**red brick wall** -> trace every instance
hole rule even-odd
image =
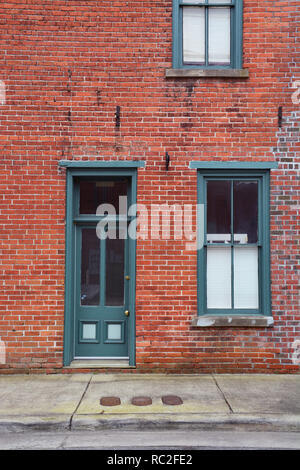
[[[292,342],[300,338],[299,277],[299,131],[300,104],[292,103],[293,84],[299,77],[299,0],[244,0],[244,66],[249,68],[250,79],[165,79],[165,69],[171,67],[172,33],[172,1],[78,0],[3,0],[0,6],[0,79],[6,84],[6,102],[0,106],[0,182],[1,246],[0,339],[6,343],[7,360],[1,372],[61,370],[63,353],[65,170],[59,170],[57,162],[61,159],[144,159],[147,167],[139,170],[138,201],[147,205],[165,202],[171,204],[196,203],[196,171],[187,169],[190,160],[278,160],[280,169],[272,172],[271,231],[272,243],[272,300],[275,325],[270,329],[195,329],[190,326],[190,319],[196,315],[196,253],[185,251],[185,241],[139,241],[137,247],[137,279],[136,302],[137,326],[137,371],[212,372],[287,372],[300,370],[292,361]],[[114,117],[116,105],[121,107],[121,127],[116,131]],[[278,130],[278,106],[283,106],[283,126]],[[164,159],[166,150],[171,158],[169,173],[165,172]]]

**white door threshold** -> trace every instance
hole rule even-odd
[[[135,368],[134,366],[130,366],[128,358],[123,359],[119,358],[113,359],[97,358],[99,359],[91,358],[93,359],[83,358],[75,359],[70,363],[69,368],[125,368]]]

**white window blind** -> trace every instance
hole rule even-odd
[[[258,247],[252,247],[234,248],[234,307],[238,309],[259,309],[258,282]]]
[[[205,15],[204,8],[190,7],[184,7],[183,10],[183,61],[187,63],[205,63]]]
[[[220,308],[228,309],[232,307],[231,296],[231,247],[226,248],[220,247],[207,247],[207,308],[213,308],[217,309]]]
[[[209,64],[230,64],[230,8],[224,7],[226,8],[209,8],[209,25],[208,32],[209,30],[208,49],[208,60]]]

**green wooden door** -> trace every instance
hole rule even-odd
[[[100,239],[96,233],[97,222],[93,217],[85,216],[83,221],[77,220],[75,227],[75,280],[74,284],[75,324],[75,358],[128,358],[129,316],[129,294],[130,282],[128,282],[129,264],[129,240],[120,238],[117,222],[117,238]]]

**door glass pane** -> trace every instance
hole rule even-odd
[[[183,63],[194,63],[205,64],[205,15],[204,8],[192,7],[183,7]]]
[[[259,309],[258,286],[258,247],[246,247],[240,248],[238,247],[234,249],[234,308],[245,309]]]
[[[107,238],[106,241],[106,305],[113,306],[124,305],[124,251],[125,241],[121,239],[111,239]]]
[[[230,64],[230,8],[227,7],[223,8],[213,8],[213,7],[209,9],[209,37],[208,44],[209,48],[208,55],[208,61],[210,65],[215,64],[222,64],[226,65]]]
[[[119,324],[108,324],[108,326],[107,339],[112,340],[121,340],[122,338],[121,329],[121,325]]]
[[[96,324],[94,324],[84,323],[82,326],[82,339],[89,340],[96,339]]]
[[[233,181],[233,188],[234,212],[234,238],[236,243],[257,243],[258,239],[258,181]]]
[[[207,247],[207,308],[213,308],[218,309],[220,308],[227,309],[231,308],[231,247],[222,248],[224,247]]]
[[[222,243],[231,241],[231,181],[207,181],[207,243]]]
[[[98,305],[100,296],[100,241],[97,236],[95,228],[91,229],[82,229],[81,264],[81,305]]]
[[[118,214],[119,210],[119,196],[123,196],[127,195],[127,179],[122,180],[103,180],[99,181],[89,180],[81,180],[79,184],[80,186],[80,205],[79,210],[80,214],[96,214],[97,207],[101,204],[112,204]]]

